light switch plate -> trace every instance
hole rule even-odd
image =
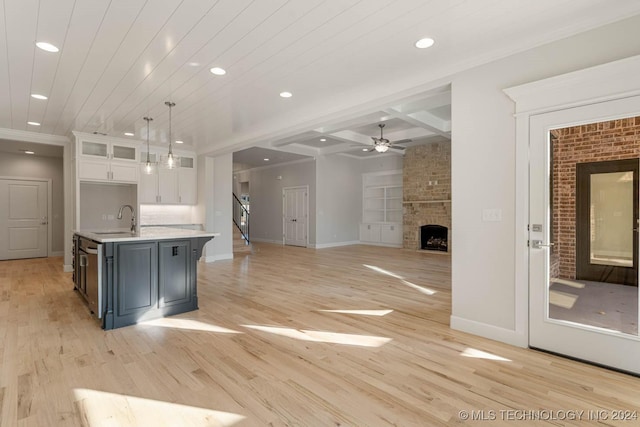
[[[482,214],[482,220],[486,222],[497,222],[502,221],[502,210],[500,209],[483,209]]]

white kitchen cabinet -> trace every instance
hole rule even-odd
[[[76,134],[77,148],[76,154],[77,164],[77,176],[80,181],[109,181],[127,183],[137,183],[138,179],[137,148],[135,144],[126,142],[110,141],[108,137],[92,135]]]
[[[138,196],[141,204],[175,204],[192,205],[197,203],[197,179],[195,165],[195,156],[190,156],[184,155],[180,157],[180,167],[175,169],[166,169],[158,166],[156,173],[152,175],[140,174],[139,187],[139,192]],[[154,163],[161,153],[150,153],[150,160]],[[141,153],[140,159],[141,163],[146,162],[146,151]]]
[[[197,177],[195,169],[180,168],[178,172],[178,193],[179,203],[184,204],[197,204]]]
[[[178,171],[175,169],[166,169],[160,168],[158,171],[158,203],[169,204],[179,204],[178,183]]]

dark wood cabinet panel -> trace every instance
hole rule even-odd
[[[164,307],[179,304],[187,303],[192,299],[193,287],[191,283],[191,268],[190,270],[191,246],[190,241],[189,240],[177,241],[159,242],[159,306]]]
[[[138,313],[143,313],[150,309],[156,308],[158,299],[157,274],[158,269],[157,258],[157,242],[143,242],[139,243],[118,244],[116,253],[117,281],[118,316],[131,316],[136,317]]]

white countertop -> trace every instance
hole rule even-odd
[[[219,236],[221,233],[203,231],[199,230],[183,229],[168,227],[151,227],[145,226],[140,228],[136,233],[131,233],[128,229],[108,230],[75,230],[74,233],[78,235],[95,241],[100,243],[115,242],[139,241],[152,240],[163,240],[183,238],[212,237],[211,238]]]

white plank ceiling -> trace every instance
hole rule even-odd
[[[421,141],[427,138],[448,138],[450,134],[450,95],[448,87],[371,108],[363,108],[360,114],[339,115],[341,111],[356,110],[359,105],[370,105],[456,71],[640,13],[639,0],[323,0],[0,0],[0,119],[0,127],[70,137],[71,131],[100,132],[123,138],[126,131],[136,134],[131,139],[144,140],[144,115],[153,117],[153,143],[167,143],[168,123],[167,99],[176,103],[172,119],[173,137],[200,152],[221,152],[257,146],[303,154],[344,152],[356,155],[379,134],[377,124],[384,121],[387,139]],[[414,42],[423,37],[436,39],[432,49],[415,49]],[[44,40],[61,48],[58,53],[45,52],[34,45]],[[222,66],[228,73],[215,77],[209,69]],[[278,96],[283,90],[294,93],[288,100]],[[32,99],[31,94],[46,95],[47,100]]]

